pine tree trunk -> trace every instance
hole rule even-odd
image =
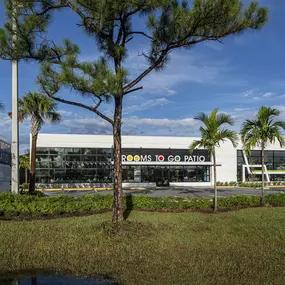
[[[28,181],[28,170],[29,169],[25,168],[25,183],[29,182]]]
[[[113,223],[117,224],[119,222],[123,221],[123,204],[122,181],[122,172],[121,149],[121,130],[122,108],[122,97],[118,97],[120,98],[115,98],[115,110],[114,114],[113,137],[113,144],[114,150],[113,148],[114,170],[114,184],[113,182],[114,187],[113,208],[113,215],[112,219]]]
[[[216,177],[217,179],[216,174],[216,156],[214,151],[213,156],[213,162],[214,178],[214,211],[217,211],[217,187],[216,182],[217,181]]]
[[[31,160],[30,175],[29,188],[29,192],[31,193],[35,191],[35,179],[36,161],[36,151],[37,139],[37,135],[32,135],[31,152]]]
[[[265,202],[264,201],[264,183],[265,185],[264,180],[264,146],[262,146],[262,186],[261,201],[261,206],[264,206]]]

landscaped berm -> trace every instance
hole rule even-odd
[[[176,213],[150,212],[134,210],[130,212],[127,220],[115,231],[110,224],[111,212],[102,213],[84,216],[22,221],[0,220],[0,263],[1,275],[12,270],[17,271],[24,269],[51,269],[61,273],[83,276],[110,276],[119,284],[252,284],[285,284],[285,208],[268,207],[256,207],[227,212],[214,213],[200,212]],[[34,198],[27,197],[32,200],[28,207],[35,206]]]

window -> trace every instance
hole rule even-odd
[[[170,173],[169,178],[170,176],[170,182],[183,182],[184,180],[184,173],[183,166],[171,166],[170,169]]]
[[[269,150],[265,150],[264,158],[266,167],[267,167],[267,170],[284,170],[285,172],[285,152],[284,150],[276,151]],[[238,181],[242,181],[242,165],[245,165],[245,162],[242,156],[242,151],[238,149],[237,154],[237,177]],[[261,165],[261,151],[257,150],[253,150],[248,158],[249,164],[256,164]],[[255,181],[261,181],[261,175],[259,174],[250,174],[249,175],[247,171],[245,172],[246,176],[246,180]],[[279,174],[271,174],[270,176],[270,180],[273,181],[284,181],[285,179],[285,175]],[[260,166],[259,168],[251,168],[251,170],[256,170],[260,171],[261,170]]]
[[[88,182],[109,183],[113,181],[112,149],[100,148],[38,148],[36,158],[36,173],[38,183],[81,183]],[[159,166],[151,165],[125,165],[123,168],[122,178],[124,182],[133,183],[146,182],[155,182],[160,179],[172,182],[203,182],[210,181],[209,175],[210,171],[208,166],[201,166],[163,165]],[[153,149],[142,149],[123,149],[121,153],[126,154],[150,155],[154,157],[159,154],[166,156],[170,154],[184,155],[189,155],[188,150],[182,149],[178,150],[168,149],[161,150]],[[206,150],[197,150],[197,155],[207,155]]]
[[[141,167],[139,166],[134,166],[126,165],[128,166],[123,166],[123,171],[122,178],[123,182],[130,182],[128,183],[137,182],[141,182]]]
[[[210,174],[209,167],[201,166],[197,166],[196,168],[197,178],[197,182],[209,182],[210,180]]]
[[[196,166],[184,166],[184,181],[187,182],[195,182],[197,181]]]
[[[141,181],[144,182],[155,182],[155,166],[141,166]]]
[[[274,151],[274,169],[277,170],[281,170],[285,169],[285,151]]]
[[[38,183],[54,183],[79,182],[77,183],[86,182],[112,182],[112,168],[111,159],[112,149],[81,148],[38,148],[36,158],[36,173]]]

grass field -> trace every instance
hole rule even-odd
[[[0,269],[2,273],[13,270],[46,268],[55,269],[59,272],[71,272],[75,275],[104,275],[113,277],[119,284],[249,284],[285,284],[285,208],[253,208],[227,213],[211,214],[185,213],[181,214],[165,213],[137,212],[133,211],[118,233],[114,234],[109,224],[111,213],[82,217],[32,221],[0,221]]]

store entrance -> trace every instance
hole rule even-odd
[[[157,166],[155,170],[155,176],[156,186],[169,186],[169,168],[167,167],[161,166]]]

